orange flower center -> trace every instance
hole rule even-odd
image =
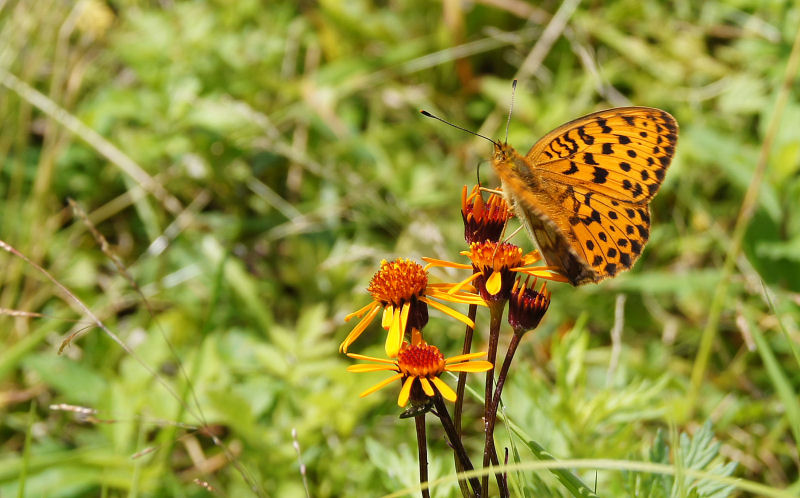
[[[487,241],[479,243],[472,243],[468,255],[474,266],[484,272],[487,270],[493,270],[498,271],[504,269],[514,268],[523,264],[523,253],[521,248],[512,244]]]
[[[417,263],[406,259],[399,258],[390,262],[383,260],[380,269],[373,277],[367,289],[376,301],[386,304],[390,303],[397,306],[411,301],[412,297],[419,297],[423,296],[428,283],[427,274],[423,267]]]
[[[401,373],[409,376],[420,377],[435,377],[440,375],[444,371],[445,365],[445,359],[442,353],[437,347],[422,342],[415,345],[404,344],[397,357],[397,363]]]

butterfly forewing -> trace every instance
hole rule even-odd
[[[677,137],[677,123],[671,115],[658,109],[643,107],[626,107],[602,111],[588,115],[561,126],[548,134],[536,143],[526,156],[543,175],[552,175],[553,180],[568,184],[592,184],[593,190],[618,200],[636,203],[646,203],[655,195],[659,188],[674,154]]]

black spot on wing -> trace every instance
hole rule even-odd
[[[571,155],[577,152],[579,147],[575,140],[571,139],[568,134],[569,133],[567,133],[563,135],[564,140],[571,144],[567,147]]]
[[[578,134],[582,141],[583,141],[588,145],[592,145],[594,142],[594,137],[590,135],[586,134],[585,130],[583,126],[581,126],[577,128],[577,130]]]
[[[562,172],[562,174],[568,175],[572,175],[578,172],[578,169],[576,164],[574,161],[570,161],[570,168]]]
[[[596,166],[594,169],[592,181],[597,184],[601,184],[606,182],[609,171],[604,168]]]

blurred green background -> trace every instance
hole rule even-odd
[[[364,289],[382,258],[427,256],[462,261],[461,187],[474,182],[479,164],[484,183],[494,184],[488,143],[418,115],[421,107],[491,137],[503,137],[512,79],[520,78],[508,141],[523,152],[548,130],[579,115],[615,105],[645,105],[669,110],[682,126],[676,157],[653,207],[653,231],[645,253],[632,271],[596,286],[552,285],[553,304],[541,327],[521,345],[505,393],[507,416],[556,457],[653,461],[706,468],[800,496],[800,406],[800,84],[791,79],[787,99],[778,98],[800,21],[797,2],[742,0],[704,2],[643,0],[528,4],[520,0],[430,1],[107,1],[0,1],[0,237],[32,262],[0,250],[0,496],[206,496],[305,496],[304,477],[311,496],[375,496],[412,486],[418,480],[413,422],[399,419],[394,386],[361,400],[357,394],[383,377],[379,374],[349,374],[337,346],[349,330],[342,317],[370,301]],[[621,471],[583,469],[575,473],[602,496],[741,495],[748,493]],[[770,151],[754,212],[737,253],[736,220],[766,140]],[[449,357],[458,353],[463,326],[434,311],[426,333]],[[569,496],[569,491],[545,471],[514,474],[516,489],[530,496]],[[431,478],[453,475],[452,457],[434,420],[430,424]],[[709,420],[715,438],[700,445],[709,462],[677,449],[680,433],[695,434]],[[135,353],[126,352],[34,265],[45,268]],[[478,401],[469,397],[465,422],[470,449],[481,444]],[[352,350],[380,356],[384,334],[375,323]],[[697,356],[704,328],[711,346],[707,368]],[[98,410],[91,416],[53,407],[61,403]],[[453,482],[435,487],[434,496],[456,496]],[[438,271],[432,278],[454,281],[464,273]],[[611,340],[616,308],[621,340]],[[133,286],[111,257],[116,257],[138,286]],[[519,461],[537,461],[523,445]],[[104,249],[87,220],[109,241]],[[70,198],[86,213],[84,218],[68,206]],[[499,443],[507,445],[508,431],[498,428]],[[723,278],[726,257],[732,262],[730,278]],[[78,333],[59,356],[62,340]]]

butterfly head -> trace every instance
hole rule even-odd
[[[496,165],[509,162],[513,160],[514,156],[517,154],[514,148],[506,143],[501,142],[497,141],[498,142],[493,142],[494,146],[494,150],[492,160],[492,162]]]

